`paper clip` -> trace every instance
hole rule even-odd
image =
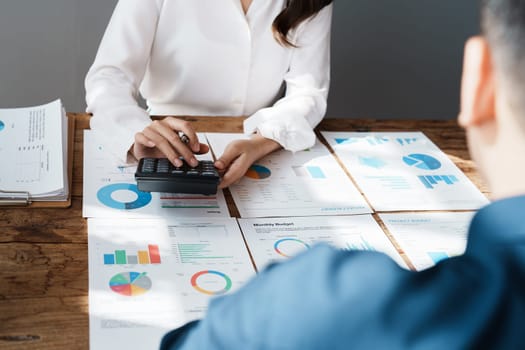
[[[26,206],[32,203],[31,197],[29,192],[21,191],[6,191],[0,190],[0,206]]]

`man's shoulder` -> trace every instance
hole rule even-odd
[[[467,251],[483,250],[484,247],[497,246],[506,249],[506,247],[515,245],[517,242],[521,242],[525,237],[525,195],[498,200],[492,203],[479,210],[474,217],[471,223],[469,231],[469,241]]]

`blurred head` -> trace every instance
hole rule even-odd
[[[481,0],[482,36],[470,38],[465,47],[465,52],[461,94],[461,107],[459,122],[466,130],[472,157],[477,163],[495,198],[525,194],[525,159],[525,0]]]

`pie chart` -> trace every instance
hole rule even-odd
[[[284,257],[289,258],[293,256],[306,249],[309,249],[310,247],[308,244],[301,240],[294,238],[284,238],[275,242],[274,246],[274,250],[280,255]]]
[[[440,161],[433,157],[425,154],[410,154],[410,155],[403,157],[403,161],[409,166],[415,167],[419,169],[426,170],[435,170],[441,168],[441,164]]]
[[[271,170],[261,165],[253,164],[248,170],[245,175],[246,177],[257,180],[269,178],[271,175]]]
[[[5,124],[0,120],[0,131],[1,131],[5,128]]]
[[[150,290],[152,286],[152,282],[150,278],[146,276],[146,273],[130,272],[123,272],[125,273],[120,273],[112,277],[109,283],[111,290],[121,295],[130,297],[134,296],[138,296],[144,294]]]
[[[191,283],[192,287],[201,293],[209,295],[218,295],[223,294],[229,291],[232,286],[232,282],[229,276],[219,271],[210,270],[206,270],[195,273],[191,279]]]
[[[121,210],[127,210],[138,209],[148,205],[152,199],[151,193],[139,191],[136,184],[120,183],[115,183],[102,187],[97,193],[98,200],[105,205],[111,208]],[[136,198],[133,200],[123,202],[114,198],[114,194],[120,192],[118,191],[126,192]]]

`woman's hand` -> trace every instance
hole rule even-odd
[[[161,120],[155,120],[141,132],[135,133],[135,142],[132,147],[131,151],[135,158],[139,159],[145,157],[166,157],[176,166],[182,166],[182,161],[178,158],[181,157],[189,164],[194,167],[198,165],[198,161],[193,154],[202,154],[207,153],[209,149],[207,145],[200,143],[195,131],[189,122],[172,117],[167,117]],[[186,144],[180,139],[179,132],[185,133],[189,140]]]
[[[224,174],[221,182],[218,188],[225,188],[238,181],[246,172],[253,163],[264,156],[282,147],[275,141],[265,138],[259,134],[255,134],[248,140],[236,140],[230,143],[226,148],[223,155],[215,162],[215,167]]]

